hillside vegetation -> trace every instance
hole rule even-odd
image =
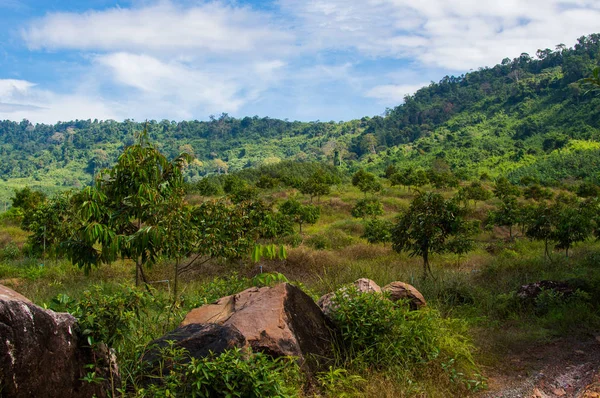
[[[581,38],[576,48],[539,51],[534,60],[524,53],[517,59],[425,87],[383,116],[347,122],[307,123],[254,118],[236,119],[223,115],[208,122],[152,122],[77,121],[50,126],[2,122],[3,185],[12,207],[0,215],[0,284],[10,286],[41,306],[73,314],[79,321],[81,338],[91,347],[114,347],[123,383],[111,386],[110,396],[147,397],[199,396],[412,397],[474,396],[487,389],[498,373],[514,371],[510,356],[553,342],[570,351],[569,341],[593,341],[600,329],[600,185],[599,97],[580,81],[585,78],[599,89],[600,34]],[[273,286],[282,282],[292,283],[316,301],[324,294],[344,289],[332,299],[331,322],[337,333],[326,361],[316,372],[304,372],[293,358],[271,358],[272,352],[231,350],[197,359],[175,344],[164,346],[154,367],[143,358],[151,342],[176,328],[190,310],[253,286]],[[366,276],[382,286],[397,280],[412,284],[423,294],[428,304],[416,310],[410,301],[389,301],[389,295],[357,292],[350,284]],[[101,383],[92,363],[84,381]],[[527,376],[541,369],[539,363],[518,370]]]
[[[406,97],[403,104],[387,110],[384,115],[343,122],[293,122],[255,116],[238,119],[223,114],[206,121],[151,121],[147,122],[80,120],[49,125],[0,121],[0,174],[3,199],[6,203],[14,188],[27,185],[47,191],[89,185],[97,171],[114,163],[124,147],[133,143],[133,133],[146,129],[150,138],[169,159],[185,151],[196,158],[184,172],[188,180],[194,182],[206,174],[223,173],[277,162],[281,160],[318,161],[354,170],[362,164],[381,170],[392,161],[426,168],[436,159],[443,159],[453,171],[473,177],[484,172],[493,175],[508,173],[515,182],[523,175],[533,175],[545,184],[554,184],[568,178],[598,178],[597,144],[600,134],[600,99],[588,93],[578,82],[589,75],[598,64],[600,49],[600,34],[593,34],[579,39],[574,48],[542,49],[534,55],[524,54],[512,60],[507,58],[494,67],[481,69],[458,77],[446,77]]]

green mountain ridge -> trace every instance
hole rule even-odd
[[[134,132],[147,129],[149,137],[170,159],[185,151],[196,157],[186,170],[186,178],[193,183],[208,174],[229,172],[286,160],[326,162],[351,171],[361,167],[381,171],[389,164],[428,168],[435,162],[442,163],[465,178],[479,177],[483,172],[491,177],[502,174],[517,181],[524,176],[530,176],[547,185],[557,184],[566,179],[598,179],[600,169],[600,98],[588,92],[579,82],[598,67],[600,59],[600,33],[578,38],[578,42],[571,50],[560,45],[554,50],[539,50],[534,57],[524,54],[512,60],[507,58],[494,67],[481,69],[458,77],[446,77],[405,97],[405,102],[379,116],[344,122],[303,122],[254,117],[237,119],[224,114],[206,121],[150,121],[146,122],[79,120],[52,125],[5,121],[0,121],[0,200],[6,201],[14,188],[26,185],[49,192],[89,184],[98,169],[112,165],[125,146],[134,142]]]

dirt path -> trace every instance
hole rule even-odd
[[[479,398],[568,398],[572,397],[591,398],[600,398],[600,336],[583,341],[572,339],[563,339],[547,344],[529,347],[518,352],[511,352],[506,355],[506,359],[500,368],[488,371],[488,390],[478,395]]]

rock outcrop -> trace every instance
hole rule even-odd
[[[426,305],[426,301],[423,295],[413,286],[409,284],[399,281],[395,281],[385,286],[382,290],[384,292],[389,292],[391,301],[397,301],[403,299],[407,299],[412,310],[417,310]]]
[[[87,397],[107,397],[113,386],[118,387],[120,382],[118,375],[114,370],[115,364],[108,349],[96,352],[92,351],[77,335],[78,326],[75,317],[65,313],[58,313],[40,308],[21,295],[1,285],[0,287],[0,395],[13,398],[26,397],[64,398]],[[89,383],[81,379],[90,371],[96,371],[96,376],[106,379],[101,383]],[[85,367],[90,364],[96,364],[95,369],[90,370]]]
[[[223,297],[216,302],[193,310],[187,315],[181,325],[213,323],[235,327],[244,337],[253,350],[263,352],[275,357],[284,356],[297,356],[301,363],[307,366],[309,370],[314,369],[324,360],[332,357],[332,332],[330,323],[311,298],[298,288],[288,283],[283,283],[273,287],[251,288],[232,296]]]
[[[149,345],[151,349],[143,355],[143,360],[151,364],[156,362],[159,358],[159,349],[168,346],[167,341],[173,341],[176,347],[185,348],[191,357],[200,358],[208,356],[212,353],[217,355],[222,353],[228,349],[245,347],[247,343],[244,337],[234,326],[213,324],[197,324],[193,323],[178,328],[168,333],[164,336],[151,342]]]

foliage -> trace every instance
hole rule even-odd
[[[511,183],[506,177],[501,177],[496,180],[493,188],[493,192],[495,196],[503,201],[510,197],[516,197],[520,196],[521,192],[519,188]]]
[[[492,196],[491,192],[486,189],[479,181],[474,181],[469,185],[460,189],[459,194],[467,201],[472,199],[475,205],[479,201],[484,201],[488,200]]]
[[[101,171],[96,181],[96,187],[87,187],[77,197],[76,219],[72,226],[73,230],[72,234],[62,247],[69,258],[76,264],[87,271],[93,266],[114,261],[118,256],[134,259],[137,271],[145,282],[144,266],[153,264],[163,252],[176,251],[170,244],[180,246],[185,238],[179,234],[187,230],[180,223],[190,217],[184,205],[184,190],[182,169],[189,156],[183,154],[171,162],[153,146],[148,143],[145,132],[140,134],[136,144],[126,148],[113,168]],[[176,233],[179,239],[173,239]]]
[[[513,226],[520,222],[523,211],[522,207],[515,196],[509,195],[503,195],[499,207],[489,212],[486,223],[492,225],[505,226],[509,228],[509,235],[512,240],[513,237]]]
[[[357,201],[351,212],[352,216],[356,218],[362,218],[364,219],[368,217],[375,218],[384,214],[383,204],[376,198],[365,198]]]
[[[281,204],[278,210],[283,214],[291,218],[295,223],[299,224],[300,229],[300,233],[302,233],[302,225],[306,223],[308,224],[312,224],[316,223],[320,216],[320,208],[316,206],[312,205],[303,205],[295,199],[289,199]]]
[[[46,201],[47,197],[44,193],[36,190],[32,190],[27,186],[23,187],[25,188],[15,190],[14,197],[10,200],[12,200],[12,206],[20,208],[25,212],[31,211]]]
[[[536,201],[547,200],[552,199],[553,195],[552,191],[546,188],[541,187],[539,184],[534,184],[525,188],[523,191],[523,196],[527,199],[532,199]]]
[[[57,255],[60,248],[59,245],[70,237],[71,231],[71,221],[73,217],[73,211],[72,194],[68,192],[57,194],[49,200],[38,204],[34,207],[29,209],[23,219],[22,224],[22,228],[26,231],[30,231],[31,235],[27,239],[34,254],[49,253],[53,255]]]
[[[252,262],[258,263],[263,258],[270,260],[276,260],[274,259],[285,260],[287,257],[287,252],[285,246],[281,244],[278,248],[273,244],[268,245],[255,245],[255,246],[252,252]]]
[[[391,242],[392,238],[392,232],[394,225],[391,221],[374,219],[365,221],[365,229],[362,237],[366,239],[368,242],[373,244],[378,243],[386,243]]]
[[[55,311],[69,312],[77,318],[81,333],[87,340],[88,344],[92,345],[102,342],[112,347],[122,342],[127,334],[131,332],[133,327],[138,326],[131,321],[140,318],[140,310],[148,306],[153,297],[149,293],[123,286],[123,290],[108,295],[100,286],[95,286],[90,290],[86,291],[80,300],[73,299],[64,294],[60,294],[53,299],[49,307]]]
[[[289,358],[283,358],[273,359],[262,353],[255,353],[237,348],[226,351],[219,355],[213,355],[203,358],[192,358],[186,363],[186,352],[168,345],[162,352],[162,362],[170,365],[170,373],[161,376],[162,383],[151,385],[146,389],[137,392],[139,397],[183,396],[198,397],[225,397],[256,398],[268,396],[273,397],[292,397],[297,396],[300,384],[300,376],[298,366],[294,360]]]
[[[398,221],[392,232],[393,249],[399,252],[408,251],[411,256],[419,256],[423,258],[423,277],[432,274],[429,261],[429,254],[451,252],[459,254],[468,252],[473,246],[472,236],[474,226],[463,218],[464,212],[457,204],[455,200],[445,200],[440,194],[432,193],[419,193],[411,203],[409,209],[398,217]]]
[[[367,172],[361,169],[352,175],[352,185],[356,186],[362,192],[366,195],[368,193],[373,193],[377,192],[381,190],[381,184],[377,180],[375,175]]]
[[[394,369],[414,369],[434,362],[455,359],[458,366],[468,371],[472,364],[471,344],[459,333],[464,326],[455,320],[442,318],[439,313],[434,310],[411,311],[409,305],[403,302],[394,303],[378,294],[359,292],[355,287],[348,287],[340,294],[336,294],[333,299],[333,319],[340,331],[342,343],[342,357],[346,363],[359,369],[373,368],[394,371]]]

